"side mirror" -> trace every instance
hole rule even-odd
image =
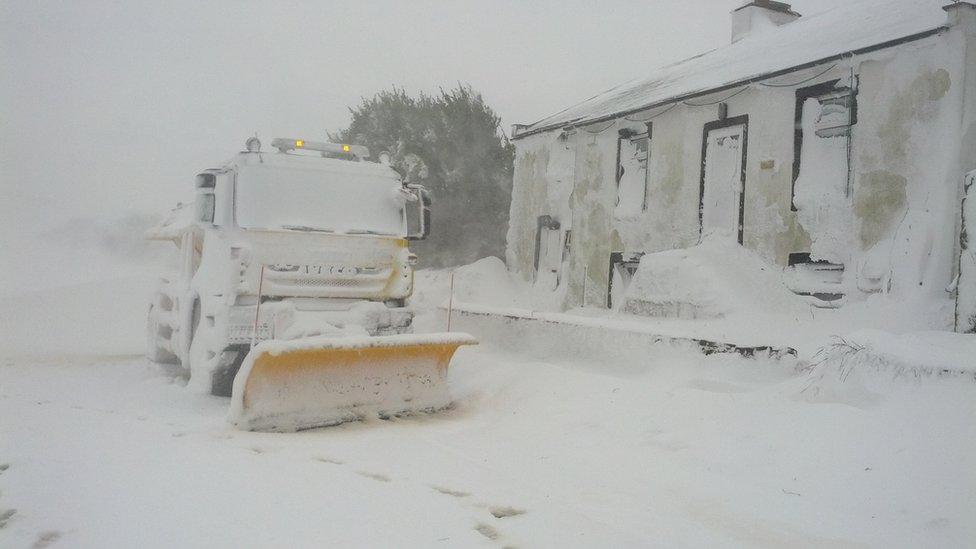
[[[214,192],[216,179],[215,175],[210,173],[204,173],[197,176],[195,185],[197,190],[195,218],[198,222],[209,224],[214,223],[215,205],[215,196]]]
[[[408,235],[406,239],[412,241],[424,240],[430,235],[431,221],[431,217],[430,206],[432,202],[429,192],[423,187],[419,185],[407,185],[407,188],[414,192],[418,199],[411,203],[417,205],[417,215],[418,224],[417,231]]]
[[[196,206],[196,220],[201,223],[212,224],[214,220],[215,200],[215,195],[212,193],[199,193],[197,197]]]

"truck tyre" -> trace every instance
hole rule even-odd
[[[146,356],[150,361],[158,363],[175,364],[179,363],[178,359],[173,353],[159,346],[159,338],[160,332],[158,319],[156,315],[155,305],[151,305],[147,315],[147,339]]]
[[[234,380],[249,350],[246,346],[235,345],[227,348],[220,355],[220,362],[217,368],[213,372],[211,382],[211,394],[215,396],[229,397],[232,396],[233,386]]]
[[[189,357],[191,376],[198,375],[206,375],[207,379],[204,385],[196,385],[215,396],[231,396],[233,381],[246,353],[246,349],[228,348],[218,353],[214,354],[209,347],[214,343],[208,339],[206,323],[202,322],[202,306],[199,300],[195,300],[191,312]],[[195,383],[202,383],[204,379],[197,379]]]

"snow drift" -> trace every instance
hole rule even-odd
[[[690,248],[673,250],[644,255],[621,306],[621,312],[644,316],[689,319],[711,319],[743,314],[781,314],[798,315],[807,313],[809,307],[785,286],[780,268],[769,265],[755,253],[719,235],[704,238],[701,244]]]

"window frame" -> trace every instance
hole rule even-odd
[[[706,179],[706,170],[708,143],[708,138],[711,131],[739,125],[743,126],[742,139],[742,146],[740,173],[742,188],[738,209],[738,225],[737,238],[740,245],[744,244],[745,199],[746,201],[749,135],[749,122],[750,118],[748,114],[726,118],[706,123],[703,127],[701,156],[700,157],[700,179],[698,209],[699,233],[700,240],[704,233],[703,219],[704,209],[704,198]]]
[[[646,212],[648,208],[648,189],[651,157],[652,153],[653,123],[648,121],[645,125],[645,131],[639,132],[631,128],[623,128],[618,131],[615,168],[615,178],[618,206],[620,197],[620,184],[623,174],[621,162],[622,158],[622,144],[625,139],[631,142],[640,139],[646,139],[647,147],[647,155],[644,165],[643,192],[641,212]]]
[[[830,96],[846,91],[849,98],[849,126],[853,129],[858,120],[857,82],[851,82],[851,87],[835,87],[841,79],[834,79],[825,82],[797,89],[795,93],[794,132],[794,152],[790,204],[791,212],[798,211],[795,202],[795,187],[801,171],[801,156],[804,137],[802,129],[804,104],[809,99]]]

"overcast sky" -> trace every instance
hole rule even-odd
[[[657,67],[728,43],[730,30],[729,11],[743,0],[571,0],[315,1],[131,1],[127,2],[0,0],[0,125],[0,174],[3,191],[1,245],[73,218],[120,217],[129,212],[163,212],[179,200],[189,198],[194,173],[227,160],[256,131],[266,144],[274,136],[317,138],[348,123],[348,106],[393,84],[413,93],[464,82],[481,91],[506,124],[531,122]],[[853,0],[795,0],[797,11],[812,13]]]

